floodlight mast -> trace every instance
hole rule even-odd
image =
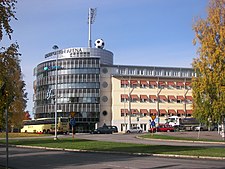
[[[95,20],[97,9],[95,8],[89,8],[88,18],[89,32],[88,46],[90,49],[92,45],[91,44],[91,24],[93,24]]]

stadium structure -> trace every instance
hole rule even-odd
[[[45,55],[45,60],[37,65],[34,69],[34,75],[36,78],[34,82],[34,108],[35,118],[56,117],[70,117],[74,115],[76,121],[75,132],[88,132],[93,129],[104,124],[117,126],[120,133],[131,127],[139,126],[145,131],[149,131],[150,123],[153,119],[157,122],[163,123],[167,117],[174,115],[182,117],[188,117],[192,116],[192,96],[191,79],[195,74],[192,68],[174,67],[168,67],[128,65],[113,65],[113,52],[104,49],[104,39],[97,39],[95,42],[95,47],[91,48],[90,26],[93,22],[93,18],[95,13],[95,9],[89,9],[89,36],[88,47],[73,47],[60,50],[54,45],[54,51]]]

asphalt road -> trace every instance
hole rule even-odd
[[[179,159],[167,158],[148,156],[141,156],[121,154],[107,153],[109,154],[103,153],[74,152],[56,151],[44,150],[36,149],[18,148],[10,147],[9,150],[10,153],[9,158],[9,167],[12,169],[76,169],[120,169],[118,168],[125,169],[225,169],[225,161],[220,160],[198,159]],[[5,147],[0,147],[0,165],[5,165]]]
[[[76,134],[75,137],[77,138],[94,140],[105,141],[121,142],[132,143],[148,144],[153,145],[167,145],[186,146],[198,146],[217,147],[224,147],[225,149],[225,144],[215,143],[211,144],[213,143],[195,142],[176,141],[166,140],[158,140],[150,139],[152,140],[142,139],[138,139],[137,136],[143,135],[141,134],[132,134],[132,133],[130,134],[90,134]],[[196,133],[193,133],[189,132],[186,136],[189,134],[189,135],[193,135]],[[180,133],[176,133],[180,135],[182,134]],[[172,134],[174,135],[175,134],[171,132],[171,134]],[[210,132],[208,135],[211,134]],[[166,134],[165,132],[164,134]]]

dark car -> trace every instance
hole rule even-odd
[[[93,134],[112,134],[113,133],[112,129],[107,126],[103,126],[105,127],[99,127],[96,129],[91,131],[90,133]]]
[[[159,125],[159,126],[154,128],[150,128],[148,131],[152,133],[155,133],[156,131],[159,132],[174,132],[175,130],[175,128],[169,125]]]
[[[118,130],[117,126],[106,126],[111,129],[112,133],[118,133]]]

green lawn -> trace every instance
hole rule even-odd
[[[38,137],[49,136],[46,134],[42,134],[28,133],[8,133],[8,137],[10,138],[23,137]],[[0,138],[5,138],[6,137],[6,133],[0,133]]]
[[[61,139],[55,141],[51,138],[45,139],[47,138],[40,138],[35,139],[13,140],[9,140],[9,144],[20,145],[38,146],[47,147],[57,148],[70,149],[88,150],[101,151],[123,152],[130,153],[144,153],[165,154],[190,155],[193,156],[202,156],[221,157],[225,157],[225,148],[200,147],[180,146],[173,146],[153,145],[135,144],[127,143],[105,142],[79,139],[65,138],[59,138]],[[4,143],[6,141],[2,140],[1,139],[0,143]]]

